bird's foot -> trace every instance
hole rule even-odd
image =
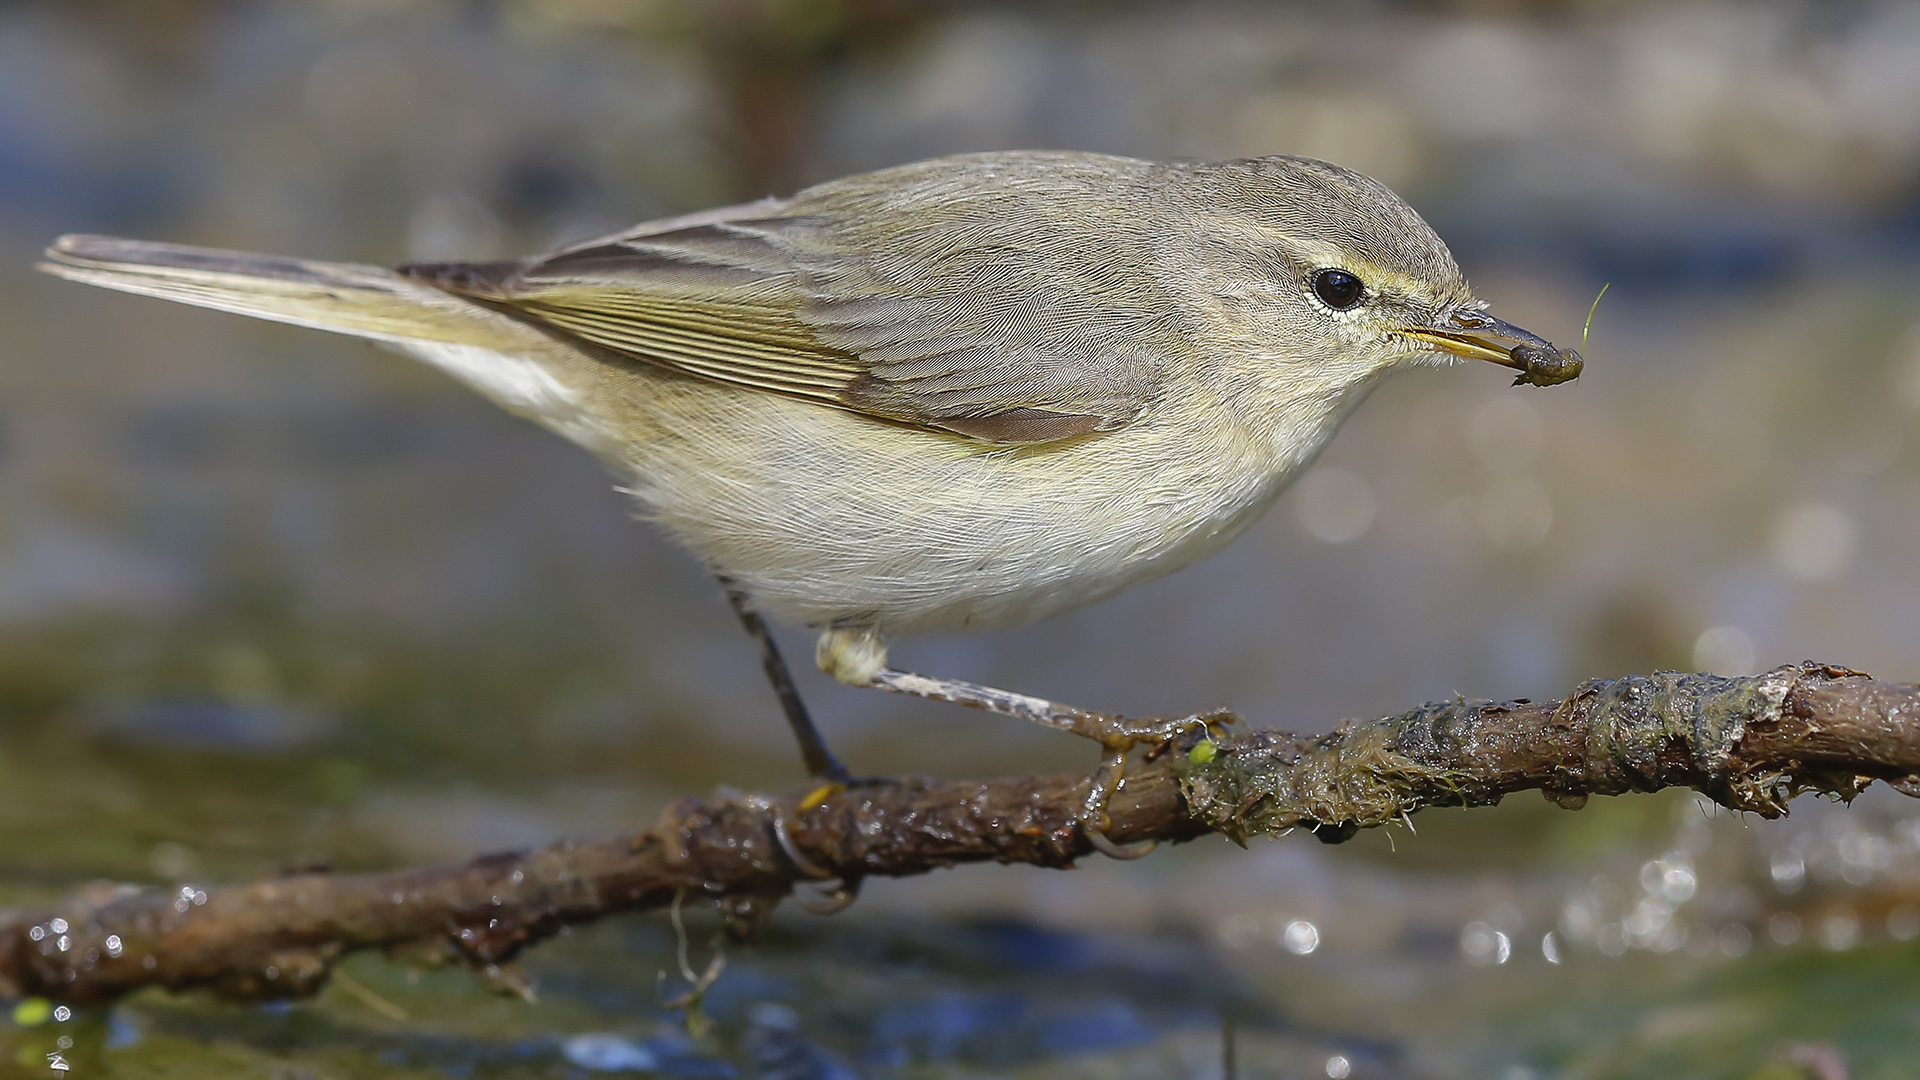
[[[816,776],[819,784],[797,802],[796,809],[803,813],[811,810],[840,795],[852,790],[890,786],[901,782],[897,777],[855,777],[850,775],[832,776]]]
[[[822,636],[819,651],[822,668],[855,685],[871,685],[926,699],[950,702],[1026,720],[1099,742],[1103,751],[1101,764],[1089,781],[1088,792],[1077,822],[1093,848],[1115,858],[1138,858],[1152,848],[1124,848],[1106,835],[1111,823],[1105,808],[1111,796],[1123,783],[1126,760],[1135,746],[1150,745],[1149,758],[1157,756],[1182,736],[1198,728],[1206,734],[1240,719],[1225,708],[1183,716],[1138,718],[1096,712],[1040,698],[957,680],[929,677],[884,666],[884,653],[875,634],[835,629]]]
[[[1086,722],[1073,730],[1101,741],[1104,751],[1101,764],[1090,778],[1079,821],[1082,831],[1093,849],[1111,858],[1128,861],[1144,857],[1158,846],[1154,839],[1130,846],[1117,843],[1106,834],[1113,824],[1106,808],[1113,794],[1125,783],[1124,772],[1129,753],[1137,745],[1149,745],[1148,760],[1158,757],[1183,736],[1197,729],[1209,736],[1217,729],[1239,721],[1238,715],[1223,707],[1206,712],[1177,717],[1132,718],[1105,714],[1082,714]]]
[[[1084,722],[1074,727],[1075,733],[1097,740],[1108,750],[1125,753],[1137,746],[1150,746],[1149,757],[1157,757],[1182,736],[1197,730],[1210,734],[1240,721],[1238,714],[1224,707],[1175,717],[1134,718],[1110,714],[1086,713]]]

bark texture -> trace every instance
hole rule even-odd
[[[857,789],[811,804],[732,792],[677,802],[649,830],[633,835],[484,856],[461,865],[354,875],[311,873],[218,888],[189,884],[167,889],[106,884],[83,887],[48,910],[0,912],[0,997],[42,996],[71,1003],[101,1001],[147,985],[206,989],[238,999],[301,997],[318,991],[343,953],[374,947],[413,961],[465,962],[503,990],[527,990],[512,961],[520,950],[570,924],[702,898],[717,902],[740,926],[749,926],[807,880],[837,880],[848,898],[867,875],[902,876],[982,860],[1063,868],[1095,850],[1076,825],[1088,778],[1069,774],[988,781],[916,782]],[[1302,828],[1331,843],[1431,806],[1487,805],[1529,788],[1573,809],[1589,796],[1689,786],[1732,808],[1777,818],[1793,795],[1811,789],[1850,799],[1876,779],[1920,795],[1920,686],[1879,682],[1849,669],[1808,663],[1741,679],[1666,672],[1583,683],[1561,701],[1452,701],[1305,737],[1265,729],[1201,744],[1198,734],[1133,766],[1110,804],[1112,841],[1180,841],[1217,831],[1240,841]]]

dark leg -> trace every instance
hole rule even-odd
[[[742,625],[759,646],[764,671],[778,697],[810,775],[818,779],[841,785],[849,784],[852,779],[847,769],[832,753],[816,729],[764,620],[751,608],[749,598],[728,579],[722,576],[719,581]]]

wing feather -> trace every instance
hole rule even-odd
[[[1095,194],[1110,198],[1111,170],[1078,179],[1073,169],[1041,169],[985,182],[952,159],[822,185],[783,203],[767,202],[631,230],[517,264],[416,264],[402,272],[626,356],[693,375],[994,442],[1040,442],[1123,426],[1155,401],[1169,328],[1150,312],[1169,310],[1136,237],[1114,234],[1091,246],[1083,241],[1087,223],[1073,201]]]

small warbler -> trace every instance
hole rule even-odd
[[[1295,156],[1168,164],[1066,151],[953,156],[830,181],[796,194],[664,220],[527,259],[376,268],[82,235],[59,238],[41,268],[72,280],[372,339],[444,369],[498,403],[592,450],[615,470],[649,517],[710,564],[757,641],[812,773],[831,783],[849,779],[809,722],[759,613],[817,629],[819,666],[837,679],[1021,716],[1100,740],[1105,757],[1089,788],[1084,826],[1104,851],[1104,804],[1136,742],[1163,741],[1213,717],[1128,719],[888,666],[885,642],[902,633],[1018,625],[1086,604],[1213,554],[1255,520],[1385,374],[1419,364],[1474,357],[1518,370],[1517,381],[1547,386],[1577,377],[1581,357],[1487,314],[1434,230],[1386,186],[1349,169]]]

